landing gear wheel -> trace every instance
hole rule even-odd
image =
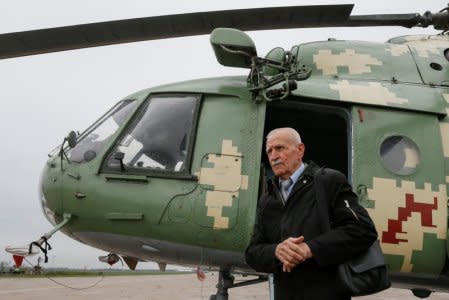
[[[215,295],[211,295],[209,299],[212,300],[228,300],[228,288],[229,288],[233,287],[234,281],[234,277],[230,275],[230,271],[224,271],[220,270],[219,273],[219,277],[217,287],[217,292]]]

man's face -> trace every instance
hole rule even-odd
[[[271,167],[275,175],[282,179],[286,179],[290,177],[296,170],[301,164],[305,149],[304,144],[297,145],[293,139],[287,132],[279,131],[270,136],[266,144],[266,150]]]

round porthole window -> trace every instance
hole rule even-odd
[[[402,175],[409,175],[415,172],[417,167],[420,162],[420,155],[419,150],[416,144],[410,139],[404,136],[394,135],[396,136],[391,136],[385,139],[382,144],[380,149],[380,153],[383,165],[387,169],[395,174]]]

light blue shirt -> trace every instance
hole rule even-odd
[[[288,189],[288,193],[290,193],[291,192],[293,187],[299,178],[302,174],[305,169],[306,165],[307,164],[301,163],[300,167],[290,176],[290,178],[292,181],[292,183]]]

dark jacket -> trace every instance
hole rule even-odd
[[[377,237],[375,227],[366,210],[358,204],[358,199],[342,173],[331,169],[322,169],[317,173],[318,167],[311,162],[294,186],[285,205],[279,190],[277,177],[268,184],[267,191],[260,199],[257,218],[251,242],[246,251],[246,262],[258,272],[274,273],[275,293],[275,299],[303,299],[307,300],[350,299],[348,295],[340,295],[335,282],[337,265],[367,249]],[[289,273],[283,272],[281,263],[274,255],[277,244],[289,237],[297,237],[303,235],[312,252],[313,257],[298,265]],[[322,221],[321,214],[316,199],[314,190],[315,176],[326,176],[325,180],[320,180],[329,196],[329,214],[332,225],[330,232]],[[345,200],[360,219],[357,220],[347,206]]]

